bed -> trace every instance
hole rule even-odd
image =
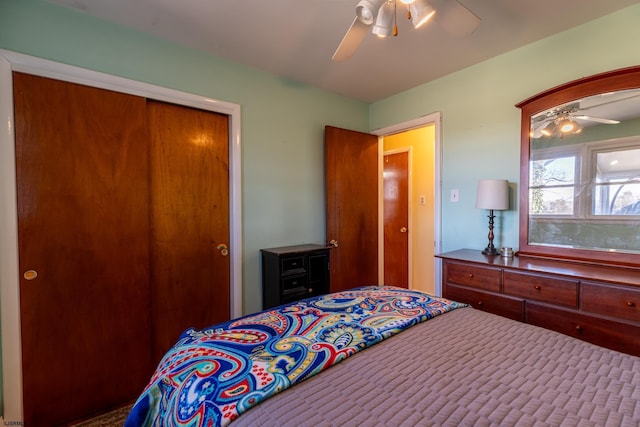
[[[215,425],[248,426],[460,426],[546,425],[561,426],[640,426],[640,358],[598,347],[552,331],[489,314],[458,303],[412,290],[372,286],[308,299],[222,324],[202,331],[187,330],[166,355],[130,413],[125,426]]]

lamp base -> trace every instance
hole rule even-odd
[[[486,247],[482,252],[482,254],[487,255],[493,256],[498,255],[498,250],[494,247]]]
[[[498,254],[498,252],[493,243],[494,237],[494,219],[495,217],[493,209],[490,209],[488,219],[489,217],[489,226],[488,241],[489,239],[488,246],[481,252],[485,255],[494,256]]]

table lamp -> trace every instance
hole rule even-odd
[[[481,253],[488,255],[497,255],[498,252],[493,243],[494,235],[494,210],[508,210],[509,206],[508,181],[499,179],[483,179],[478,182],[476,204],[476,208],[485,209],[489,209],[489,222],[488,245]]]

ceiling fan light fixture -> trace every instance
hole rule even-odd
[[[448,32],[453,35],[462,37],[471,34],[478,26],[481,19],[457,0],[358,0],[355,10],[355,15],[350,26],[340,42],[332,57],[333,61],[343,61],[351,57],[361,44],[369,30],[374,34],[380,37],[394,36],[398,35],[396,7],[398,1],[406,7],[408,19],[412,22],[414,29],[418,29],[432,18]]]
[[[410,13],[412,24],[415,29],[419,28],[431,19],[434,15],[435,11],[431,5],[425,0],[416,0],[410,4]]]
[[[581,132],[583,128],[583,127],[578,121],[574,120],[572,120],[574,127],[573,125],[573,130],[570,132],[573,134],[577,134]]]
[[[379,11],[386,0],[360,0],[356,7],[356,15],[360,22],[364,24],[369,25],[373,24],[376,19]]]
[[[568,133],[575,133],[579,126],[578,123],[573,120],[569,118],[562,118],[558,126],[560,132],[565,134]]]
[[[529,134],[530,138],[538,139],[539,138],[543,136],[542,129],[532,127]]]
[[[394,36],[395,20],[395,6],[394,2],[390,1],[386,1],[379,9],[374,26],[372,28],[372,33],[380,37]]]
[[[541,134],[546,137],[549,137],[553,135],[556,129],[556,125],[555,121],[553,121],[551,122],[541,130]]]

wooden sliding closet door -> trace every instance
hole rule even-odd
[[[148,119],[151,144],[150,156],[151,208],[151,254],[152,316],[154,328],[154,361],[159,362],[161,357],[177,340],[182,332],[189,327],[201,328],[230,319],[229,250],[229,151],[228,116],[160,102],[148,101]]]
[[[17,177],[21,318],[25,425],[42,427],[61,424],[103,409],[123,404],[138,395],[148,380],[151,368],[150,351],[149,284],[148,155],[144,99],[114,92],[14,72],[14,89]]]

